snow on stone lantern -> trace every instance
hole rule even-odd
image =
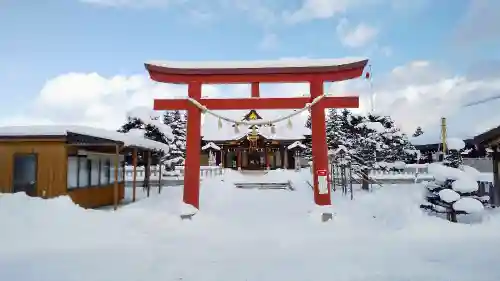
[[[295,141],[294,143],[290,144],[287,148],[288,150],[293,151],[294,155],[295,162],[294,165],[296,171],[300,170],[301,166],[301,158],[302,152],[305,148],[306,150],[306,146],[299,141]]]
[[[208,165],[211,166],[216,166],[216,152],[220,151],[222,149],[214,143],[213,142],[209,142],[204,146],[202,147],[202,151],[206,151],[208,154]]]

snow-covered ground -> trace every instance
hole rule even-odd
[[[66,197],[47,200],[27,197],[21,194],[3,195],[0,199],[0,280],[94,281],[127,280],[147,281],[151,280],[242,281],[297,281],[348,280],[391,281],[395,280],[436,281],[500,281],[500,238],[500,214],[488,213],[481,224],[456,224],[422,213],[419,207],[423,197],[423,188],[413,185],[387,185],[370,193],[356,192],[353,202],[339,193],[333,195],[334,220],[322,224],[314,211],[311,188],[303,182],[310,174],[305,169],[302,173],[271,171],[268,177],[292,181],[295,191],[281,190],[246,190],[233,188],[232,181],[245,180],[232,171],[219,178],[203,180],[200,211],[192,220],[181,221],[178,215],[181,209],[182,187],[163,188],[161,196],[152,191],[152,197],[122,207],[116,212],[101,210],[84,210],[76,206]]]

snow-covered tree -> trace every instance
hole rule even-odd
[[[403,167],[398,163],[405,162],[403,163],[414,162],[417,158],[419,153],[409,141],[407,135],[401,132],[401,130],[396,126],[394,121],[388,116],[383,116],[369,115],[368,119],[373,122],[378,122],[382,126],[378,126],[379,138],[380,142],[377,151],[377,162],[383,166],[383,163],[387,163],[386,169],[393,170],[401,170]]]
[[[163,157],[163,162],[168,170],[174,170],[176,165],[180,165],[184,163],[185,158],[186,144],[186,120],[184,115],[182,115],[180,111],[176,110],[177,111],[166,111],[163,116],[163,123],[167,124],[171,127],[172,131],[172,139],[167,140],[167,144],[169,145],[170,149],[169,153]]]
[[[462,161],[460,152],[465,146],[464,141],[457,139],[450,139],[447,143],[450,150],[442,163],[433,163],[428,165],[428,170],[434,177],[435,181],[425,184],[427,190],[425,203],[420,205],[421,208],[439,214],[445,214],[448,220],[453,222],[457,222],[457,215],[479,213],[484,209],[484,206],[489,198],[478,196],[478,183],[477,183],[479,172],[472,167],[462,165]]]
[[[151,110],[146,108],[138,107],[127,113],[127,122],[117,131],[124,133],[142,134],[146,138],[163,143],[167,143],[168,139],[172,137],[171,132],[171,128],[160,121],[160,116]],[[166,154],[162,151],[154,151],[152,154],[152,164],[155,165],[158,160]],[[145,165],[146,160],[143,155],[138,155],[138,165],[141,166]],[[129,154],[127,158],[127,164],[132,160]]]
[[[424,133],[421,127],[419,126],[418,126],[415,131],[413,135],[411,136],[416,137],[417,137],[423,134]]]
[[[329,109],[326,118],[326,131],[327,145],[329,150],[336,149],[343,141],[343,137],[341,129],[341,122],[340,115],[337,109]]]

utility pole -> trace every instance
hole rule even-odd
[[[447,135],[446,126],[446,119],[447,118],[443,117],[441,119],[441,130],[442,148],[443,156],[446,155],[447,150],[446,139]]]

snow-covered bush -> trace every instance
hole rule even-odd
[[[420,205],[421,208],[435,213],[446,214],[447,219],[453,222],[457,222],[457,215],[476,214],[480,214],[484,209],[484,205],[488,198],[478,197],[478,178],[479,172],[473,168],[468,166],[463,166],[461,156],[459,152],[464,146],[463,141],[460,142],[456,141],[453,145],[449,145],[450,151],[442,163],[433,163],[428,165],[428,172],[434,176],[434,181],[424,184],[427,190],[425,198],[426,202]]]

